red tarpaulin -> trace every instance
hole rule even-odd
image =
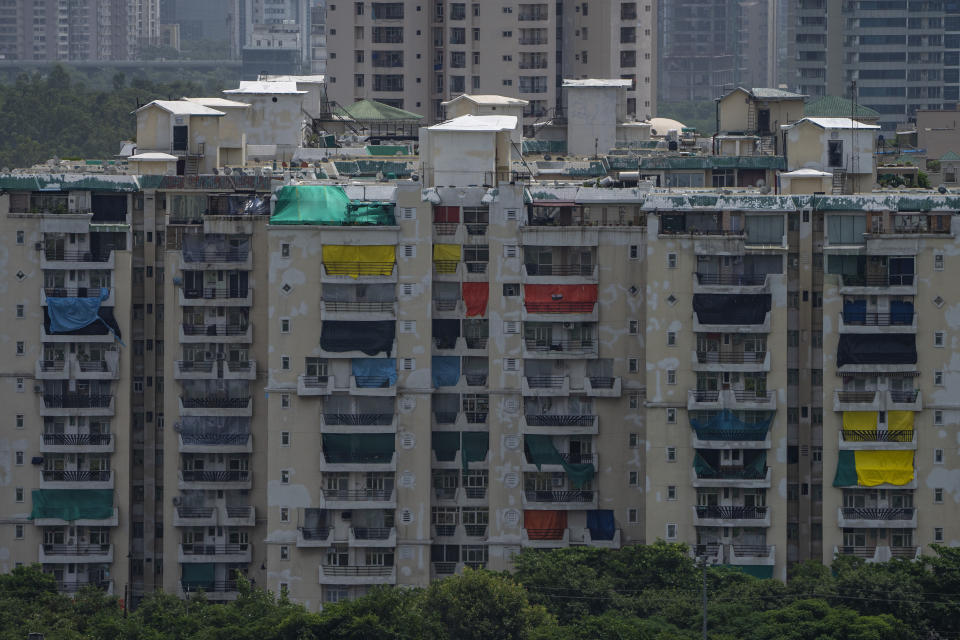
[[[458,223],[460,219],[460,206],[441,206],[434,208],[434,223]]]
[[[591,313],[598,298],[598,285],[541,285],[525,284],[523,289],[526,311],[536,313]]]
[[[481,316],[485,314],[488,302],[489,294],[489,283],[485,282],[463,282],[462,297],[466,304],[466,317]]]
[[[567,511],[524,510],[524,527],[530,540],[557,540],[563,538],[564,531],[567,527]]]

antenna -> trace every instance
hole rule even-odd
[[[859,175],[858,166],[859,155],[857,151],[858,137],[858,123],[855,119],[856,111],[856,93],[857,83],[855,79],[850,83],[851,99],[851,113],[850,117],[851,123],[851,151],[850,174]]]

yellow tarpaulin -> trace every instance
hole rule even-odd
[[[888,427],[889,430],[911,431],[914,429],[914,411],[897,411],[889,411],[887,415]]]
[[[355,278],[361,275],[368,276],[388,276],[392,274],[395,261],[395,247],[391,245],[350,246],[344,245],[324,245],[322,254],[325,267],[328,275],[347,275]]]
[[[438,273],[456,273],[457,265],[460,260],[461,253],[461,249],[460,245],[452,244],[435,244],[433,247],[433,253],[434,267]]]
[[[910,483],[914,478],[913,451],[859,451],[855,451],[855,463],[858,481],[858,485],[869,487],[885,484],[900,486]]]
[[[852,411],[845,411],[843,414],[843,430],[865,430],[872,431],[877,429],[878,420],[878,416],[877,412]]]

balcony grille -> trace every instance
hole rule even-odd
[[[843,517],[851,519],[876,520],[888,521],[891,520],[912,520],[915,512],[914,508],[883,508],[861,507],[844,507],[842,510]]]
[[[585,502],[592,502],[596,493],[592,490],[526,490],[525,494],[528,501],[533,502],[574,503]]]

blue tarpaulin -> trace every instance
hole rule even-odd
[[[590,532],[592,540],[612,540],[614,537],[615,529],[614,514],[613,510],[589,510],[587,513],[587,528]]]
[[[100,319],[98,313],[102,302],[109,298],[109,288],[101,288],[99,297],[47,297],[47,304],[50,320],[50,332],[55,333],[64,333],[85,327]]]
[[[846,301],[843,306],[843,315],[845,323],[856,324],[863,324],[866,320],[866,300]]]
[[[456,356],[433,356],[431,365],[432,369],[432,379],[434,387],[439,387],[456,386],[459,380],[460,374],[460,358]]]
[[[704,420],[690,417],[690,424],[696,432],[699,439],[706,440],[764,440],[766,436],[773,417],[773,413],[765,420],[754,422],[746,422],[738,418],[733,411],[724,410]]]
[[[894,300],[890,302],[890,318],[892,324],[905,325],[912,324],[913,320],[914,308],[913,303],[909,301],[898,301]]]
[[[353,358],[352,363],[352,373],[358,387],[371,388],[382,388],[394,386],[397,380],[396,358]]]

